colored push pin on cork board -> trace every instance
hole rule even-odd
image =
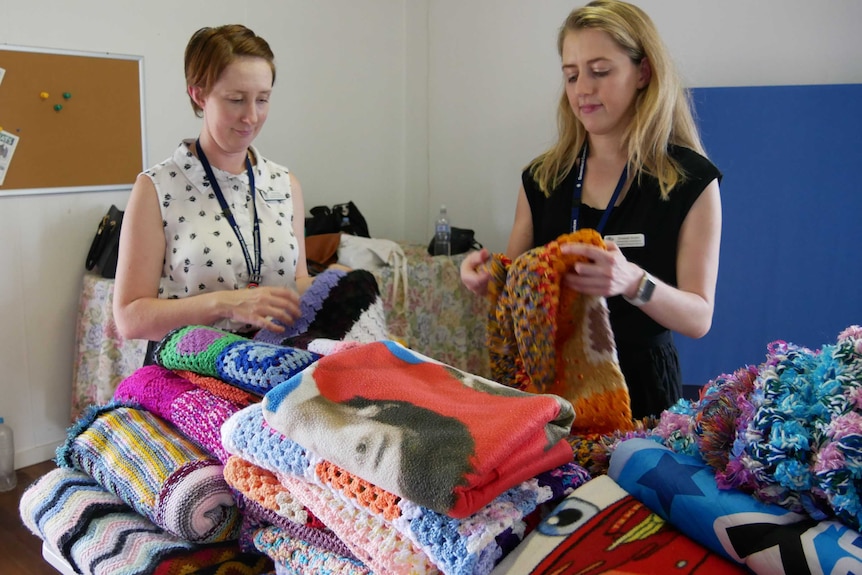
[[[62,95],[65,100],[67,100],[71,99],[72,95],[70,92],[64,92],[63,95]]]
[[[57,104],[53,106],[54,110],[58,112],[62,110],[63,108],[64,107],[60,104]]]
[[[40,93],[40,98],[43,100],[47,100],[50,96],[50,94],[48,92],[44,91]]]

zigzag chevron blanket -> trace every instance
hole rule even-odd
[[[222,428],[223,443],[229,452],[276,474],[293,496],[307,507],[341,538],[361,560],[377,572],[401,572],[432,573],[437,569],[451,575],[485,575],[501,557],[516,546],[529,529],[530,517],[542,503],[557,501],[589,478],[585,470],[573,464],[567,464],[530,479],[505,492],[471,516],[461,519],[451,518],[397,496],[359,478],[306,450],[269,426],[264,420],[261,405],[257,404],[243,409],[229,418]]]
[[[595,230],[585,229],[560,236],[557,240],[524,253],[513,261],[502,254],[494,254],[490,262],[488,341],[492,378],[506,385],[534,393],[553,393],[570,400],[575,409],[574,432],[605,433],[633,428],[628,390],[619,366],[605,298],[578,293],[562,285],[563,274],[580,258],[564,255],[559,248],[565,243],[578,242],[604,247],[603,239]]]
[[[25,490],[19,503],[19,512],[24,525],[35,535],[42,539],[57,556],[62,557],[74,570],[86,575],[178,575],[192,572],[237,560],[236,565],[258,565],[255,569],[244,571],[237,569],[229,573],[261,573],[267,564],[243,555],[235,543],[201,546],[180,538],[160,528],[133,510],[115,495],[108,492],[91,477],[81,471],[61,467],[48,472]]]
[[[215,542],[236,539],[239,528],[239,516],[231,492],[224,479],[221,464],[164,421],[146,410],[111,404],[91,407],[69,431],[68,440],[56,450],[58,466],[78,469],[95,479],[97,483],[155,524],[179,537],[198,543]]]
[[[412,351],[392,341],[382,341],[327,356],[266,394],[263,401],[263,415],[269,425],[314,453],[377,486],[436,511],[458,518],[469,516],[508,489],[540,473],[572,460],[572,451],[564,439],[572,422],[571,404],[557,396],[525,393],[453,368]]]

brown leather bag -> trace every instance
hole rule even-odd
[[[338,262],[338,249],[340,244],[341,232],[333,233],[319,234],[305,237],[307,267],[310,274],[315,275],[322,272],[329,266]]]

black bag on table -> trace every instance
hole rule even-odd
[[[471,250],[477,250],[482,249],[483,245],[476,240],[474,230],[454,227],[450,227],[450,255],[465,253]],[[432,237],[428,246],[428,254],[434,256],[434,244],[435,238]]]
[[[310,236],[331,233],[347,233],[355,236],[370,237],[367,222],[356,205],[352,201],[345,203],[333,205],[331,208],[327,206],[317,206],[310,209],[311,217],[305,218],[305,235]]]
[[[103,278],[114,278],[116,274],[120,233],[124,212],[114,205],[112,205],[100,222],[88,253],[85,266],[87,270],[98,269]]]

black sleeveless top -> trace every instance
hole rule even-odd
[[[661,200],[658,180],[644,173],[639,180],[635,178],[622,203],[613,209],[603,231],[603,235],[633,234],[640,233],[645,237],[644,247],[620,248],[626,258],[670,285],[677,286],[676,260],[680,228],[691,207],[711,181],[722,176],[719,170],[707,159],[688,148],[670,146],[669,155],[680,164],[687,177],[671,191],[668,200]],[[540,190],[527,169],[522,174],[522,180],[532,214],[535,247],[544,245],[565,233],[571,232],[571,212],[574,186],[577,178],[577,169],[572,169],[566,179],[547,198]],[[626,303],[620,295],[608,299],[612,327],[617,341],[646,341],[667,330],[636,307]],[[596,228],[605,209],[582,205],[579,212],[580,228]]]

